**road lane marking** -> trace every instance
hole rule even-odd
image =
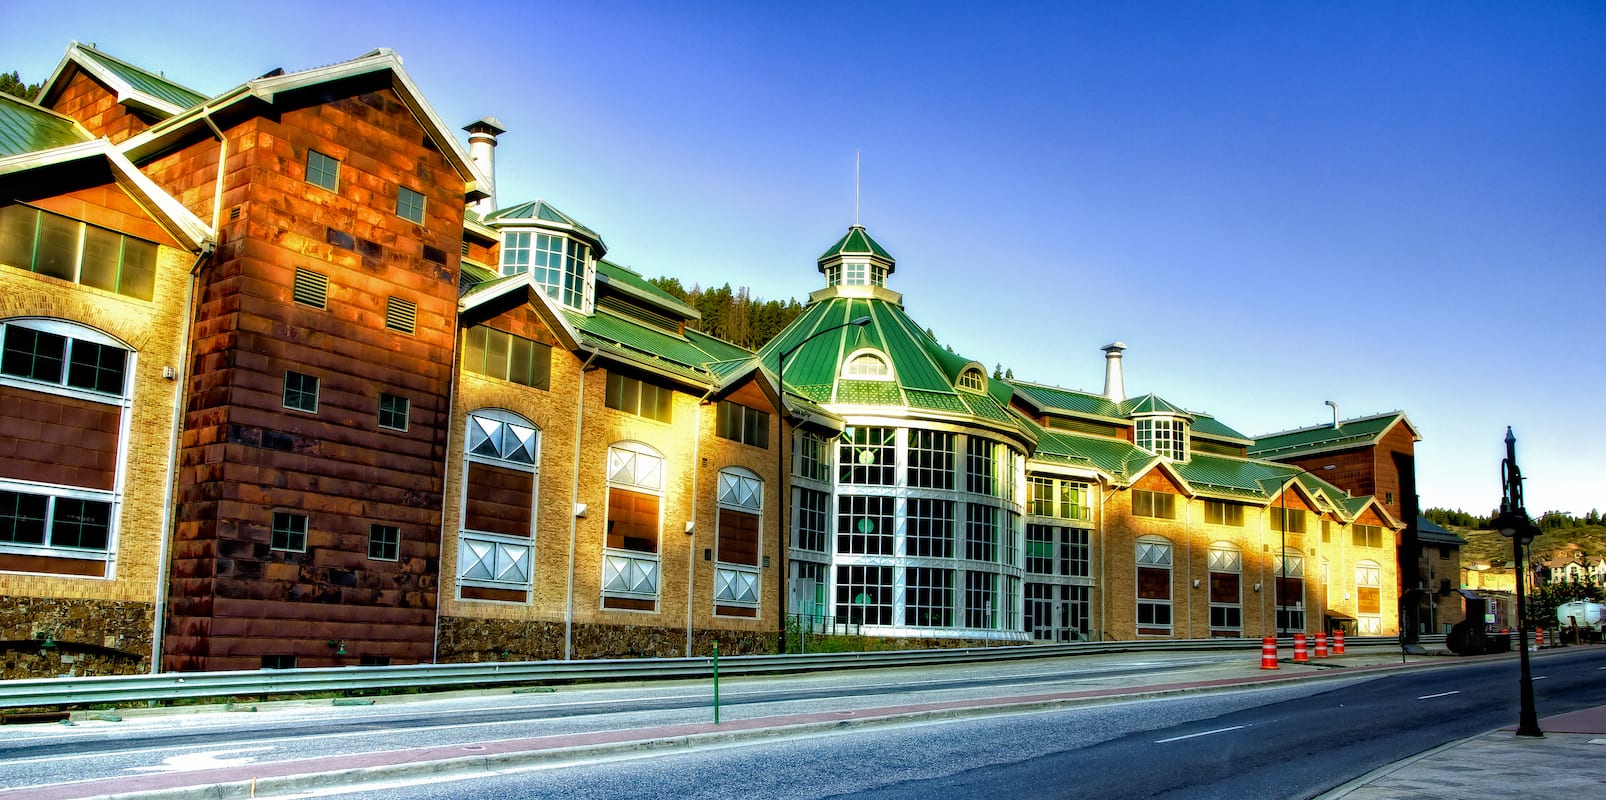
[[[1154,743],[1167,743],[1203,736],[1227,732],[1244,728],[1243,725],[1229,727],[1180,736],[1159,740]]]
[[[1452,695],[1459,694],[1460,690],[1453,690],[1455,691],[1450,691],[1427,695],[1416,698],[1420,700],[1432,699]]]
[[[1535,681],[1544,679],[1549,676],[1533,676],[1531,679]]]
[[[219,758],[226,755],[274,750],[274,746],[259,746],[171,756],[163,760],[163,765],[125,768],[125,771],[146,772],[173,772],[192,771],[240,765],[253,762],[256,757]]]

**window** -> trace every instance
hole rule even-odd
[[[823,482],[830,481],[830,450],[827,439],[817,434],[799,431],[794,452],[794,472],[798,477]]]
[[[664,459],[655,450],[635,443],[620,443],[609,448],[607,457],[608,501],[603,560],[603,606],[608,609],[655,611],[659,584],[659,550],[661,519],[661,499],[664,475]]]
[[[728,401],[720,401],[717,407],[717,433],[720,437],[764,449],[768,449],[769,423],[770,415],[766,412]]]
[[[397,561],[399,553],[400,529],[396,526],[376,524],[371,524],[368,548],[368,558],[376,560]]]
[[[1241,586],[1242,554],[1237,546],[1226,542],[1218,542],[1211,545],[1207,557],[1207,566],[1209,573],[1209,604],[1210,626],[1212,630],[1236,631],[1242,628]]]
[[[673,390],[615,372],[610,371],[607,376],[605,403],[607,407],[666,423],[672,422]]]
[[[1356,546],[1373,547],[1383,547],[1382,527],[1373,525],[1357,524],[1353,526],[1352,544]]]
[[[836,567],[835,612],[838,622],[851,624],[880,625],[893,624],[893,568],[889,566],[840,565]]]
[[[952,490],[954,484],[954,434],[946,432],[911,428],[909,432],[908,453],[908,482],[910,487]]]
[[[1030,476],[1028,480],[1029,495],[1028,502],[1028,511],[1031,515],[1080,520],[1087,520],[1091,517],[1088,503],[1089,484],[1084,481],[1042,476]]]
[[[125,395],[129,353],[108,337],[73,324],[47,320],[29,320],[25,322],[6,322],[0,327],[0,375],[29,383],[41,383],[86,393],[102,401]]]
[[[1331,540],[1331,522],[1326,519],[1321,519],[1321,541],[1328,544]]]
[[[826,552],[830,493],[811,489],[795,488],[796,528],[796,540],[793,545],[800,549],[819,552]]]
[[[425,198],[423,194],[405,187],[398,187],[396,214],[402,218],[418,224],[423,224],[425,215]]]
[[[839,439],[838,456],[840,483],[852,485],[874,485],[889,486],[895,483],[895,429],[890,428],[850,427],[844,430]]]
[[[481,411],[469,415],[467,422],[468,453],[471,458],[488,459],[528,467],[537,464],[538,429],[521,419],[505,412]]]
[[[965,558],[976,561],[997,562],[999,553],[999,535],[998,508],[980,504],[971,503],[966,505]]]
[[[308,518],[304,515],[284,512],[274,512],[272,521],[270,549],[305,553],[307,545]]]
[[[793,559],[791,563],[793,574],[791,589],[790,612],[809,618],[804,623],[811,625],[822,623],[827,612],[826,593],[827,585],[826,581],[827,565],[820,563]]]
[[[411,301],[392,296],[387,298],[387,303],[385,321],[385,327],[390,330],[411,335],[416,332],[417,310],[417,304]]]
[[[842,377],[852,379],[891,380],[891,372],[887,362],[883,357],[877,354],[868,352],[862,352],[851,357],[845,364]]]
[[[540,430],[525,418],[501,409],[480,409],[468,414],[465,421],[464,494],[458,548],[458,586],[463,599],[515,602],[525,601],[532,581],[536,502],[540,455]]]
[[[1082,529],[1066,528],[1029,523],[1026,527],[1026,550],[1025,569],[1028,574],[1064,577],[1089,577],[1090,553],[1088,531]]]
[[[912,627],[951,627],[953,622],[954,584],[954,573],[953,569],[918,567],[908,567],[906,573],[905,624]]]
[[[0,263],[18,268],[143,300],[152,300],[158,248],[156,244],[24,205],[0,205]]]
[[[759,604],[761,521],[763,501],[763,482],[754,474],[744,469],[731,468],[719,471],[718,479],[716,536],[715,613],[753,617]]]
[[[1268,517],[1271,530],[1290,533],[1304,533],[1306,529],[1306,512],[1300,509],[1291,509],[1279,506],[1268,508]]]
[[[906,523],[906,551],[909,556],[952,558],[954,551],[954,523],[955,501],[943,499],[911,498],[907,500]]]
[[[385,393],[381,393],[379,398],[378,419],[378,427],[405,432],[408,428],[410,402],[408,398],[398,396]]]
[[[1276,588],[1277,626],[1280,631],[1303,631],[1305,627],[1304,598],[1304,558],[1298,549],[1289,548],[1283,551],[1282,556],[1274,560],[1273,571]]]
[[[1381,599],[1381,567],[1377,562],[1366,560],[1357,562],[1356,571],[1358,633],[1379,636],[1382,632]]]
[[[973,493],[993,496],[995,491],[995,443],[979,437],[971,437],[967,440],[966,453],[966,491]]]
[[[1090,587],[1036,583],[1027,583],[1025,587],[1025,629],[1035,640],[1058,641],[1072,641],[1085,637],[1090,629]]]
[[[1187,425],[1184,420],[1165,417],[1148,417],[1135,420],[1135,436],[1137,447],[1169,461],[1186,461],[1188,444]]]
[[[998,613],[999,600],[998,593],[998,583],[999,575],[987,572],[969,571],[965,573],[964,612],[964,626],[970,628],[989,629],[997,627],[1002,615]]]
[[[0,490],[0,549],[7,551],[37,552],[30,548],[59,548],[68,550],[106,552],[110,543],[112,504],[109,500],[8,490]],[[84,492],[91,497],[101,494]]]
[[[959,388],[976,392],[986,392],[986,379],[983,373],[979,370],[972,368],[962,372],[957,383]]]
[[[570,308],[581,310],[588,295],[586,278],[590,261],[589,246],[562,236],[529,231],[509,231],[504,233],[501,254],[501,274],[506,275],[530,273],[533,281],[551,298]]]
[[[1132,493],[1133,515],[1138,516],[1171,519],[1175,519],[1175,502],[1176,496],[1168,493],[1133,489]]]
[[[1172,546],[1169,541],[1159,537],[1145,537],[1138,538],[1136,545],[1137,585],[1137,630],[1138,634],[1168,635],[1171,631],[1172,617],[1171,598]]]
[[[544,390],[549,388],[551,348],[546,344],[484,326],[473,326],[465,334],[465,348],[462,367],[467,371],[518,384]]]
[[[1205,519],[1207,524],[1241,527],[1244,523],[1244,506],[1236,503],[1208,499],[1204,501]]]
[[[306,178],[307,182],[330,191],[338,191],[339,161],[315,150],[309,150],[306,165]]]
[[[317,412],[318,402],[319,378],[292,371],[286,371],[283,388],[283,406],[290,409],[313,413]]]
[[[894,555],[894,498],[841,495],[838,499],[837,552],[845,554]]]
[[[294,274],[292,297],[293,302],[315,308],[326,309],[329,282],[327,276],[301,267],[297,267]]]

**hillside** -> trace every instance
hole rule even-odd
[[[1576,527],[1549,530],[1536,537],[1529,549],[1534,558],[1554,558],[1573,550],[1591,557],[1606,556],[1606,526],[1585,525]],[[1462,565],[1483,562],[1506,562],[1512,560],[1512,546],[1510,540],[1500,536],[1497,531],[1468,529],[1457,526],[1445,526],[1469,541],[1462,551]]]

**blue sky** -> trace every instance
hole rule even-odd
[[[961,353],[1033,381],[1100,391],[1105,342],[1125,341],[1128,394],[1154,392],[1253,435],[1324,422],[1332,399],[1347,418],[1401,408],[1422,432],[1417,468],[1423,504],[1484,512],[1497,504],[1505,426],[1514,426],[1530,511],[1606,509],[1606,126],[1606,3],[1448,3],[827,3],[277,3],[265,5],[174,2],[134,14],[127,3],[11,1],[0,34],[0,69],[42,81],[73,39],[87,42],[202,91],[219,92],[280,66],[293,72],[392,47],[443,119],[455,126],[492,114],[509,128],[497,150],[499,201],[545,199],[602,232],[614,261],[690,284],[747,286],[760,298],[800,298],[824,284],[813,259],[854,221],[854,151],[862,151],[861,221],[899,260],[888,286],[904,293],[909,313]]]

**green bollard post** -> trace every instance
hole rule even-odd
[[[719,724],[719,673],[718,668],[719,648],[716,640],[713,644],[713,700],[714,724]]]

